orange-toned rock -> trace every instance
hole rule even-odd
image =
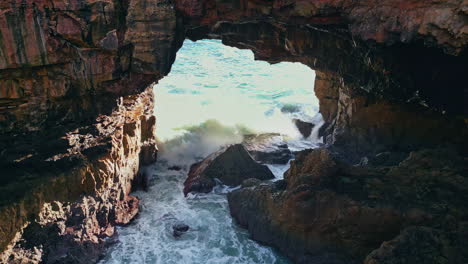
[[[154,106],[152,91],[148,86],[168,73],[182,39],[176,29],[175,11],[158,0],[132,1],[48,1],[44,0],[30,1],[13,0],[0,2],[0,146],[2,150],[0,154],[0,263],[91,263],[96,261],[104,248],[104,239],[114,233],[115,226],[127,224],[138,212],[138,200],[128,194],[137,182],[139,168],[155,161],[156,153]]]

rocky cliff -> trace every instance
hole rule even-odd
[[[115,225],[128,223],[138,212],[138,200],[129,194],[140,167],[152,162],[156,159],[155,126],[152,89],[147,87],[168,73],[183,38],[175,12],[170,3],[156,0],[125,1],[121,0],[83,1],[8,0],[0,3],[0,136],[1,159],[0,238],[1,263],[66,263],[88,263],[97,260],[105,238],[112,235]]]
[[[419,149],[441,145],[452,149],[459,155],[466,155],[466,107],[467,81],[468,3],[462,0],[430,1],[415,0],[361,1],[333,0],[312,1],[212,0],[178,0],[174,2],[161,0],[8,0],[0,2],[0,193],[0,249],[2,262],[88,263],[96,260],[103,245],[103,239],[112,234],[115,225],[128,223],[137,212],[137,200],[129,195],[133,181],[140,167],[155,160],[153,98],[148,86],[169,72],[177,50],[186,36],[193,39],[220,38],[225,44],[253,50],[256,58],[272,62],[295,61],[304,63],[317,71],[316,92],[326,124],[322,131],[330,147],[343,162],[356,163],[388,150],[406,153]],[[439,230],[411,229],[396,237],[386,236],[382,240],[414,242],[414,233],[440,240],[448,235]],[[396,242],[390,242],[367,258],[369,263],[399,250]],[[377,239],[372,240],[370,245],[359,245],[359,250],[374,247]]]

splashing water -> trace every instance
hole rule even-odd
[[[323,121],[318,111],[318,101],[313,92],[314,72],[306,66],[296,63],[282,63],[271,65],[265,62],[255,61],[251,51],[224,46],[220,41],[208,40],[193,42],[187,40],[179,52],[170,74],[155,86],[157,127],[157,134],[163,144],[160,148],[159,162],[147,168],[150,178],[150,191],[134,193],[141,199],[142,209],[138,219],[128,227],[119,228],[118,242],[111,247],[101,264],[132,263],[159,263],[163,264],[180,263],[290,263],[288,259],[269,247],[261,245],[250,239],[246,231],[237,226],[229,214],[226,193],[233,189],[218,185],[213,192],[208,194],[189,194],[187,198],[183,196],[183,182],[187,175],[190,165],[217,150],[223,145],[243,142],[243,135],[255,133],[279,133],[284,135],[291,150],[298,150],[315,147],[322,141],[318,137],[318,130]],[[293,117],[316,124],[310,136],[304,140],[292,122]],[[176,239],[172,233],[172,224],[182,222],[190,226],[189,231]],[[290,165],[267,165],[277,178],[281,178]],[[181,170],[170,170],[175,164]]]
[[[156,102],[156,115],[158,119],[158,137],[164,140],[183,134],[184,130],[173,130],[181,127],[198,125],[209,119],[217,120],[227,126],[241,125],[257,132],[277,132],[293,137],[299,137],[297,130],[291,120],[292,116],[307,121],[314,121],[322,116],[316,116],[318,109],[318,100],[313,91],[315,72],[309,68],[299,63],[281,63],[273,65],[262,61],[254,61],[254,56],[252,52],[222,45],[218,40],[206,40],[196,42],[186,41],[182,49],[178,52],[176,62],[173,66],[170,74],[159,82],[155,88]]]
[[[215,193],[199,195],[189,195],[186,199],[182,193],[183,181],[186,176],[186,170],[176,171],[168,170],[166,164],[162,162],[148,169],[155,171],[150,183],[152,187],[149,192],[138,192],[134,194],[141,198],[144,204],[140,217],[131,226],[119,229],[119,241],[113,248],[111,253],[103,263],[159,263],[163,264],[194,263],[228,263],[289,263],[285,258],[278,255],[270,248],[260,245],[249,239],[248,233],[235,225],[234,221],[230,217],[225,195]],[[180,221],[187,224],[191,227],[187,233],[178,238],[174,238],[172,234],[172,225]]]

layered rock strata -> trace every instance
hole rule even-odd
[[[156,157],[154,99],[150,85],[168,73],[183,38],[172,4],[160,0],[126,1],[116,0],[82,1],[9,0],[0,2],[0,150],[0,184],[0,263],[91,263],[97,260],[104,245],[104,239],[112,235],[116,225],[126,224],[138,213],[138,199],[129,195],[133,181],[137,182],[139,168],[154,161]]]
[[[66,151],[43,161],[37,160],[27,168],[17,168],[14,176],[21,177],[1,188],[2,193],[0,217],[1,245],[5,251],[1,255],[3,263],[64,263],[70,261],[76,263],[89,263],[97,260],[104,246],[104,239],[113,234],[116,225],[127,224],[138,212],[138,199],[129,195],[140,166],[152,161],[156,147],[152,132],[155,127],[155,117],[147,113],[152,113],[152,92],[150,88],[142,94],[123,98],[112,116],[101,116],[98,124],[78,129],[64,138],[70,146]]]

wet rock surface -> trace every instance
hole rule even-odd
[[[187,225],[183,223],[179,222],[180,223],[177,223],[172,226],[173,232],[173,236],[175,237],[179,237],[188,231],[190,227]]]
[[[467,205],[463,201],[467,199],[468,181],[466,171],[468,167],[465,159],[452,149],[430,149],[411,152],[407,158],[397,165],[370,167],[353,166],[339,159],[337,155],[326,149],[302,151],[285,174],[285,184],[264,184],[249,188],[242,188],[227,194],[231,213],[238,223],[249,230],[255,240],[277,247],[298,263],[345,263],[366,261],[366,263],[420,263],[461,263],[467,262],[467,251],[462,248],[466,243],[464,228],[468,210]],[[446,254],[448,258],[440,262],[438,258]],[[421,228],[411,229],[411,226],[421,226]],[[431,254],[426,253],[429,247]]]
[[[261,180],[254,178],[251,178],[247,179],[243,181],[242,182],[241,187],[245,188],[245,187],[249,188],[247,187],[252,187],[257,185],[261,183]]]
[[[223,184],[230,186],[236,186],[241,184],[243,180],[251,178],[256,178],[260,180],[265,180],[274,178],[274,176],[267,166],[258,163],[251,158],[249,154],[241,144],[236,144],[224,148],[212,154],[203,160],[192,165],[188,174],[188,176],[184,184],[184,194],[186,195],[190,192],[202,192],[206,193],[211,191],[216,184],[215,179],[219,179]]]

